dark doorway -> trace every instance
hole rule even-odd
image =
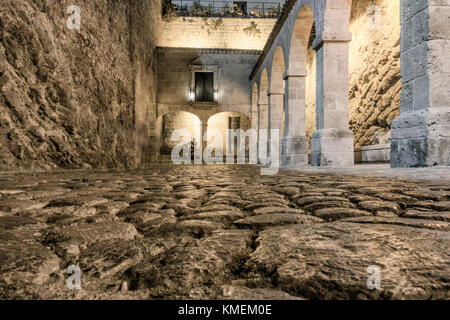
[[[195,101],[200,102],[214,102],[214,89],[213,72],[195,72]]]

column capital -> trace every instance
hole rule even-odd
[[[284,95],[284,92],[270,92],[269,90],[268,95],[269,96]]]
[[[326,43],[348,43],[352,41],[352,33],[350,32],[324,32],[321,34],[316,36],[316,37],[313,42],[312,46],[313,50],[317,51],[318,50]]]
[[[290,78],[298,78],[307,77],[307,73],[305,69],[304,72],[295,72],[297,73],[291,72],[293,73],[289,72],[289,71],[283,74],[283,80],[288,80]]]

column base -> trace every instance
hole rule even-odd
[[[305,136],[288,136],[283,138],[282,143],[282,166],[308,166],[308,138]]]
[[[352,131],[347,128],[332,128],[330,129],[323,129],[315,131],[312,136],[311,147],[311,166],[354,166],[354,136]]]
[[[450,166],[450,125],[450,112],[430,112],[427,110],[416,110],[403,113],[393,121],[391,128],[391,167],[396,168],[443,166]]]

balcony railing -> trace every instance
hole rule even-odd
[[[230,18],[278,18],[281,12],[281,6],[279,2],[262,2],[242,1],[237,3],[234,1],[222,1],[219,3],[212,1],[193,1],[173,0],[167,2],[164,9],[164,15],[167,16],[192,17],[207,17]]]

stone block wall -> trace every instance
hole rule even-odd
[[[155,97],[150,92],[155,91],[154,52],[157,36],[158,16],[161,12],[160,2],[152,0],[103,0],[95,1],[79,0],[76,4],[81,8],[81,30],[69,30],[65,24],[70,15],[65,12],[73,2],[65,0],[2,0],[0,14],[0,137],[0,169],[27,168],[133,167],[139,162],[141,149],[136,147],[138,138],[142,132],[136,124],[150,117]]]
[[[234,112],[223,112],[214,116],[209,120],[208,124],[208,136],[213,133],[209,130],[217,130],[217,132],[220,132],[223,138],[222,145],[223,153],[225,156],[228,149],[227,142],[227,129],[229,129],[229,117],[239,118],[240,128],[245,131],[250,128],[250,118],[240,113]],[[237,155],[237,145],[235,144],[234,154]],[[245,144],[248,150],[248,143],[247,140]]]
[[[249,116],[251,108],[251,84],[249,79],[249,75],[258,58],[258,52],[227,51],[225,50],[207,50],[164,48],[158,48],[158,74],[157,109],[158,117],[168,112],[178,110],[191,112],[198,116],[204,123],[214,114],[225,111],[233,111],[242,113]],[[192,79],[189,65],[196,61],[203,61],[207,64],[214,64],[219,66],[218,84],[218,99],[217,103],[209,104],[197,104],[190,101],[190,86]]]
[[[262,50],[275,23],[276,19],[219,18],[178,17],[169,21],[162,21],[161,36],[158,41],[158,46],[163,47],[204,48],[220,48],[233,49]]]
[[[411,1],[401,0],[402,39],[401,44],[401,71],[403,86],[401,101],[401,115],[393,121],[391,149],[391,167],[415,167],[445,165],[450,165],[450,92],[449,88],[450,76],[449,50],[450,46],[450,2],[446,0],[425,0]]]
[[[191,138],[198,141],[200,139],[201,129],[201,125],[200,121],[197,117],[190,113],[179,111],[181,112],[174,112],[168,113],[163,116],[161,120],[161,149],[159,150],[160,154],[165,155],[171,155],[172,149],[180,142],[176,141],[171,141],[172,135],[175,130],[183,129],[187,130],[190,134]]]

